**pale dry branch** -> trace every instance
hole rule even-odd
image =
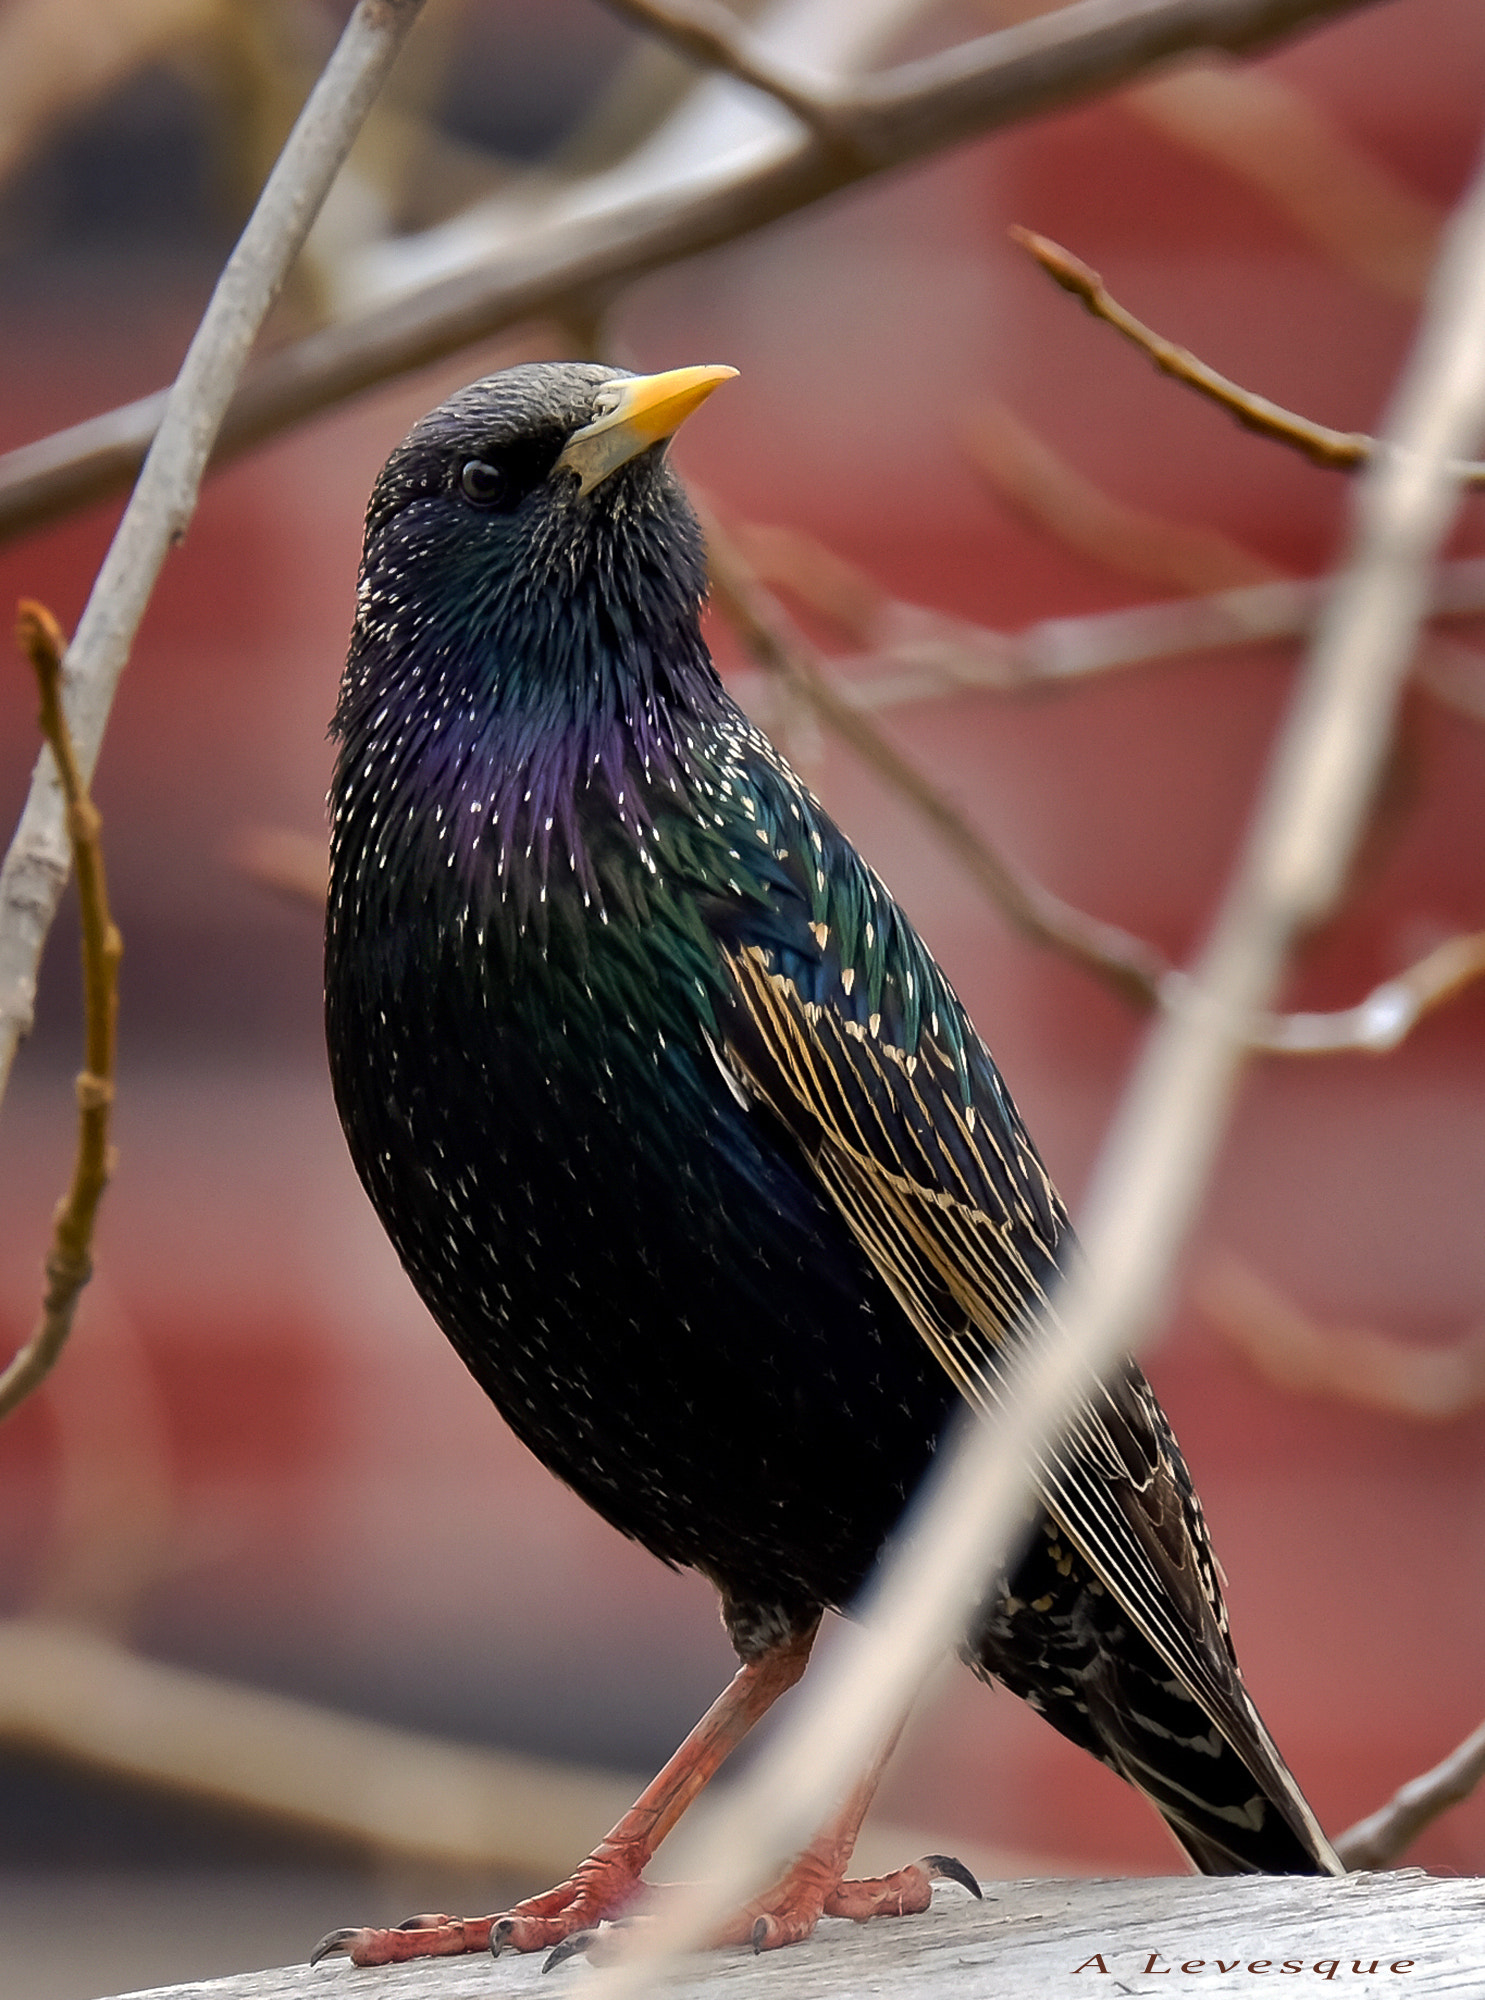
[[[1016,1546],[1047,1457],[1094,1377],[1138,1345],[1156,1321],[1177,1258],[1203,1199],[1242,1062],[1246,1024],[1269,1006],[1295,939],[1326,914],[1340,893],[1384,762],[1436,551],[1459,503],[1449,466],[1473,449],[1485,414],[1485,161],[1448,229],[1420,335],[1385,427],[1386,444],[1359,488],[1351,557],[1320,624],[1230,886],[1180,1005],[1158,1019],[1098,1160],[1082,1221],[1086,1260],[1068,1278],[1058,1299],[1057,1323],[1012,1356],[994,1415],[972,1425],[920,1500],[862,1622],[804,1684],[779,1733],[726,1801],[713,1804],[697,1833],[699,1886],[662,1905],[619,1966],[595,1974],[594,1992],[609,2000],[643,1991],[769,1880],[786,1856],[798,1850],[893,1730]]]
[[[57,1620],[0,1620],[0,1741],[140,1784],[269,1814],[284,1822],[386,1853],[416,1854],[467,1867],[507,1867],[561,1875],[639,1790],[621,1775],[593,1772],[440,1741],[134,1654],[106,1637]]]
[[[40,724],[64,803],[65,828],[78,878],[85,1018],[85,1063],[76,1080],[78,1128],[71,1182],[55,1214],[52,1242],[45,1261],[46,1283],[40,1320],[31,1338],[0,1374],[0,1421],[12,1413],[48,1376],[70,1335],[79,1297],[92,1272],[91,1251],[94,1223],[113,1166],[110,1134],[116,1049],[117,973],[123,943],[109,911],[100,819],[81,773],[62,706],[61,688],[65,635],[40,603],[21,601],[16,635],[34,670],[40,698]]]
[[[900,166],[1118,84],[1173,55],[1195,48],[1250,49],[1301,31],[1374,0],[1077,0],[1057,13],[873,77],[835,98],[835,114],[850,134],[851,151],[806,132],[735,170],[709,163],[689,186],[658,197],[647,193],[594,215],[575,212],[518,240],[477,269],[446,277],[353,321],[310,335],[265,360],[231,401],[212,453],[218,461],[379,383],[433,362],[515,324],[745,235],[880,170]],[[164,408],[157,394],[0,457],[0,537],[54,518],[126,485],[144,455]]]
[[[1216,530],[1157,516],[1115,500],[1074,468],[1019,419],[997,404],[984,404],[966,424],[963,441],[971,459],[1018,518],[1117,573],[1178,591],[1206,593],[1206,606],[1192,614],[1193,643],[1200,646],[1211,605],[1269,604],[1268,587],[1296,583],[1281,568]],[[1013,640],[964,628],[957,639],[946,623],[943,632],[919,639],[911,661],[921,673],[937,662],[943,693],[970,685],[1013,686],[1046,677],[1036,647],[1044,630],[1060,631],[1058,623]],[[1450,639],[1427,633],[1420,644],[1414,670],[1417,683],[1438,700],[1476,721],[1485,720],[1485,656]],[[1165,609],[1165,626],[1172,637],[1182,629],[1180,614]],[[901,644],[880,649],[883,657],[907,651]],[[1069,622],[1071,630],[1095,629],[1085,620]],[[1112,614],[1115,619],[1142,617],[1135,613]],[[1248,636],[1239,622],[1232,636]],[[1251,601],[1238,596],[1251,588]]]
[[[142,1656],[100,1633],[54,1617],[0,1619],[0,1744],[163,1793],[205,1800],[380,1855],[414,1858],[473,1872],[503,1871],[535,1880],[561,1877],[643,1787],[643,1778],[437,1738]],[[1072,1874],[1077,1865],[1041,1854],[969,1849],[969,1864],[986,1877]],[[921,1831],[878,1825],[862,1844],[867,1865],[897,1866],[901,1856],[943,1844]]]
[[[1013,225],[1009,233],[1059,286],[1081,300],[1089,314],[1112,327],[1150,359],[1159,371],[1182,382],[1227,411],[1245,428],[1294,448],[1321,467],[1351,471],[1368,464],[1376,455],[1379,441],[1365,433],[1340,431],[1293,413],[1221,375],[1189,351],[1155,333],[1111,297],[1098,273],[1062,246],[1028,229]],[[1467,486],[1485,485],[1485,462],[1463,461],[1449,468],[1451,477]]]
[[[1485,1405],[1485,1328],[1447,1347],[1410,1345],[1373,1328],[1322,1325],[1240,1260],[1226,1255],[1203,1270],[1193,1295],[1204,1314],[1262,1378],[1290,1393],[1318,1396],[1421,1422],[1446,1422]]]
[[[721,0],[602,0],[609,11],[654,34],[689,59],[719,70],[774,99],[803,125],[831,146],[852,145],[848,119],[844,124],[833,100],[837,90],[826,78],[808,76],[779,61]]]
[[[932,781],[925,777],[863,712],[860,684],[838,677],[839,662],[823,660],[768,592],[743,555],[744,545],[773,561],[775,572],[829,615],[871,630],[919,608],[895,606],[837,558],[818,568],[809,538],[783,532],[728,534],[709,511],[705,516],[714,600],[763,671],[783,683],[929,824],[1015,928],[1033,943],[1056,949],[1099,976],[1135,1005],[1183,1005],[1184,981],[1156,945],[1075,908],[1011,865]],[[1353,1008],[1259,1015],[1245,1039],[1256,1053],[1296,1056],[1390,1052],[1428,1014],[1485,974],[1485,931],[1449,938],[1407,969],[1378,985]],[[314,892],[322,899],[323,865],[313,864]],[[1004,688],[1021,683],[1003,678],[990,684]],[[1001,642],[1001,634],[985,633],[985,641]]]
[[[1350,1009],[1269,1016],[1251,1045],[1268,1053],[1303,1056],[1353,1050],[1382,1055],[1397,1047],[1423,1017],[1485,975],[1485,930],[1450,937],[1405,970],[1375,987],[1358,1005]]]
[[[997,630],[889,595],[873,578],[802,530],[749,524],[733,526],[733,536],[759,578],[835,628],[857,651],[832,657],[829,666],[843,700],[868,711],[971,692],[1027,692],[1191,655],[1305,637],[1311,630],[1331,579],[1280,579],[1108,612],[1044,620],[1014,633]],[[1414,670],[1420,686],[1474,720],[1485,720],[1485,655],[1434,633],[1425,640]],[[1432,578],[1428,611],[1432,619],[1475,617],[1485,611],[1485,558],[1467,558],[1439,565]],[[1060,526],[1050,486],[1039,491],[1040,523],[1057,533]]]
[[[188,527],[211,448],[256,334],[423,0],[360,0],[275,165],[247,227],[226,264],[166,405],[149,457],[104,561],[68,653],[63,694],[82,779],[91,779],[117,684],[164,558]],[[7,1080],[17,1044],[31,1026],[38,961],[69,870],[63,807],[50,757],[38,761],[22,820],[0,871],[0,1092]]]
[[[1447,1810],[1467,1799],[1485,1777],[1485,1724],[1481,1725],[1438,1765],[1399,1788],[1387,1805],[1345,1831],[1335,1845],[1350,1869],[1376,1869],[1388,1867],[1399,1858],[1424,1829]]]

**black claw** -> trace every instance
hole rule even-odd
[[[598,1928],[589,1928],[573,1932],[554,1947],[545,1960],[542,1969],[543,1973],[549,1973],[568,1958],[585,1953],[599,1934]]]
[[[767,1915],[760,1915],[755,1921],[751,1934],[751,1941],[755,1955],[759,1954],[763,1949],[769,1933],[769,1921]]]
[[[920,1864],[932,1879],[942,1879],[954,1882],[966,1889],[977,1900],[983,1898],[980,1885],[967,1867],[955,1857],[946,1855],[929,1855],[922,1858]]]
[[[327,1933],[312,1950],[308,1962],[311,1967],[330,1956],[347,1953],[350,1942],[359,1934],[359,1926],[333,1930]]]
[[[492,1956],[498,1958],[504,1951],[515,1927],[515,1920],[508,1917],[501,1919],[491,1927],[489,1942],[489,1949]]]

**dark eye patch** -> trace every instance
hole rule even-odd
[[[469,506],[485,511],[512,512],[549,475],[566,439],[556,428],[489,447],[455,462],[453,486]]]
[[[459,479],[460,489],[466,499],[478,507],[495,507],[507,496],[508,484],[505,475],[498,466],[483,460],[471,459],[464,464]]]

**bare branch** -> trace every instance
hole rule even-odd
[[[1416,1421],[1445,1422],[1485,1404],[1485,1328],[1448,1347],[1413,1345],[1372,1328],[1322,1326],[1240,1260],[1226,1255],[1205,1268],[1194,1291],[1198,1306],[1261,1377],[1290,1393],[1317,1395]]]
[[[512,1867],[540,1875],[567,1866],[572,1852],[584,1852],[634,1794],[626,1777],[453,1744],[133,1654],[114,1641],[56,1620],[0,1619],[0,1742],[67,1759],[127,1780],[256,1811],[383,1852],[417,1854],[468,1867]]]
[[[469,1871],[498,1870],[537,1879],[557,1876],[613,1822],[642,1787],[643,1778],[441,1739],[142,1656],[101,1634],[60,1618],[33,1616],[0,1620],[0,1743],[159,1791],[259,1815],[381,1855],[414,1857]],[[1067,1858],[980,1848],[964,1855],[976,1873],[989,1879],[1077,1873]],[[876,1824],[857,1851],[888,1865],[931,1844],[920,1831]]]
[[[1158,1020],[1099,1159],[1082,1222],[1086,1257],[1058,1295],[1058,1323],[1013,1356],[993,1415],[973,1425],[932,1481],[862,1622],[805,1684],[779,1733],[728,1798],[706,1812],[692,1865],[702,1882],[662,1905],[619,1967],[597,1973],[593,1991],[608,2000],[647,1989],[661,1967],[700,1942],[811,1836],[844,1788],[888,1737],[1014,1547],[1041,1467],[1093,1376],[1114,1365],[1153,1325],[1210,1174],[1242,1060],[1245,1025],[1271,1002],[1294,938],[1326,912],[1340,892],[1384,758],[1426,592],[1426,569],[1458,503],[1448,464],[1473,447],[1485,410],[1485,162],[1448,230],[1422,333],[1388,420],[1386,442],[1359,491],[1352,555],[1326,613],[1282,734],[1244,852],[1181,1006]]]
[[[1485,1776],[1485,1723],[1438,1765],[1399,1788],[1387,1805],[1345,1831],[1335,1843],[1349,1869],[1376,1869],[1390,1866],[1431,1822],[1448,1809],[1468,1798]]]
[[[663,39],[688,58],[724,72],[771,97],[828,145],[850,145],[849,130],[843,125],[829,85],[821,78],[810,78],[781,64],[720,0],[602,0],[610,11]]]
[[[347,398],[555,308],[574,295],[601,290],[737,238],[864,178],[1114,86],[1173,55],[1197,48],[1248,49],[1299,32],[1374,0],[1077,0],[1075,4],[871,79],[836,99],[833,115],[850,134],[852,153],[807,133],[734,171],[706,163],[690,187],[541,226],[480,269],[445,278],[358,320],[320,331],[264,360],[235,397],[222,423],[213,458],[221,460]],[[159,396],[146,398],[0,457],[0,537],[50,519],[124,486],[144,455],[164,404]]]
[[[1251,1038],[1251,1047],[1271,1054],[1308,1055],[1353,1051],[1381,1054],[1395,1049],[1427,1014],[1485,975],[1485,930],[1451,937],[1403,972],[1377,986],[1356,1007],[1330,1012],[1304,1012],[1267,1016]]]
[[[1253,586],[1255,605],[1267,604],[1264,587],[1292,582],[1278,566],[1211,528],[1153,515],[1111,497],[1068,463],[1008,410],[987,402],[966,423],[963,441],[973,461],[991,482],[998,497],[1022,520],[1118,573],[1183,592],[1207,592],[1206,608],[1216,603],[1215,593],[1236,593]],[[1045,627],[994,648],[967,627],[958,645],[946,621],[942,641],[930,651],[919,650],[920,667],[942,662],[943,691],[976,683],[1003,687],[1014,672],[1026,681],[1042,677],[1035,646]],[[1485,720],[1485,656],[1454,641],[1428,634],[1422,641],[1415,667],[1416,682],[1437,699],[1476,721]],[[1192,636],[1199,645],[1205,626],[1205,611],[1193,611]],[[1180,630],[1180,612],[1162,607],[1165,630]],[[1113,615],[1140,620],[1141,612]]]
[[[1054,241],[1015,225],[1009,233],[1061,287],[1080,299],[1090,314],[1111,326],[1150,358],[1158,370],[1182,382],[1229,412],[1242,426],[1294,448],[1320,466],[1352,471],[1371,461],[1378,442],[1366,433],[1342,432],[1300,416],[1230,381],[1190,352],[1153,332],[1111,297],[1097,272]],[[1450,466],[1450,477],[1470,486],[1485,485],[1485,463],[1473,461]]]
[[[1185,982],[1157,946],[1071,906],[1006,861],[962,813],[866,718],[863,683],[838,677],[839,661],[824,661],[787,617],[742,556],[744,540],[821,610],[867,633],[894,620],[936,617],[913,606],[896,605],[836,557],[817,569],[813,544],[789,530],[727,534],[709,512],[706,517],[715,601],[763,669],[783,682],[929,823],[1012,924],[1030,941],[1062,951],[1137,1005],[1180,1006]],[[1354,1007],[1332,1011],[1260,1014],[1247,1038],[1249,1048],[1267,1054],[1305,1056],[1351,1052],[1386,1053],[1400,1044],[1424,1016],[1485,974],[1485,931],[1450,938],[1409,968],[1378,985]],[[952,687],[964,689],[966,657],[984,673],[977,685],[1007,689],[1024,683],[1005,669],[1005,657],[1017,641],[969,627],[977,644],[971,656],[963,637],[947,645],[961,667]],[[316,892],[322,899],[323,862],[313,863]],[[899,680],[893,698],[906,698]],[[949,691],[941,680],[932,691]]]
[[[21,601],[16,634],[33,667],[40,696],[40,724],[65,801],[65,822],[78,878],[85,1013],[85,1067],[76,1080],[78,1132],[71,1184],[55,1215],[52,1244],[45,1263],[47,1281],[40,1321],[33,1336],[0,1374],[0,1421],[18,1407],[49,1374],[70,1334],[78,1299],[92,1272],[91,1247],[95,1218],[112,1169],[110,1128],[114,1089],[118,968],[123,942],[109,910],[99,817],[79,768],[61,701],[62,661],[67,642],[52,615],[37,602]]]
[[[1044,620],[1016,632],[1001,631],[888,595],[874,579],[800,529],[738,523],[730,532],[762,582],[784,591],[839,630],[857,651],[831,657],[829,667],[841,697],[853,707],[871,710],[977,691],[1013,693],[1061,685],[1105,673],[1211,651],[1302,637],[1309,633],[1332,579],[1280,579],[1107,612]],[[1485,655],[1432,634],[1424,642],[1415,670],[1421,686],[1475,720],[1485,720]],[[1428,613],[1435,618],[1476,616],[1485,611],[1485,558],[1467,558],[1438,565],[1431,580]]]
[[[926,820],[1015,927],[1034,942],[1058,948],[1137,1003],[1152,1004],[1171,965],[1154,946],[1072,907],[1012,867],[934,784],[921,775],[861,710],[850,704],[822,669],[808,644],[750,572],[735,545],[709,513],[704,518],[714,603],[734,625],[754,658],[804,698],[825,723]]]
[[[224,269],[168,399],[156,441],[100,571],[69,651],[63,691],[83,782],[91,777],[120,675],[164,559],[188,527],[212,445],[254,338],[423,0],[360,0],[265,186],[255,211]],[[18,1041],[31,1027],[37,965],[68,873],[63,807],[50,757],[37,764],[23,817],[0,872],[0,1093],[4,1088]]]

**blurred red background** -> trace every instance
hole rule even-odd
[[[635,1770],[659,1761],[731,1670],[709,1590],[622,1543],[526,1457],[467,1379],[403,1280],[344,1159],[320,1055],[318,920],[248,879],[231,857],[249,827],[319,834],[365,494],[391,444],[449,388],[513,357],[559,350],[539,328],[362,399],[212,477],[186,544],[169,563],[128,672],[97,780],[124,957],[118,1175],[99,1226],[98,1280],[54,1384],[0,1434],[0,1603],[14,1611],[116,1593],[143,1650],[457,1735]],[[1274,195],[1117,98],[968,148],[627,291],[606,328],[614,358],[646,368],[725,359],[742,375],[684,435],[677,461],[728,520],[803,528],[902,595],[1009,628],[1157,594],[1014,519],[968,460],[963,428],[994,397],[1111,496],[1183,523],[1207,523],[1285,570],[1320,572],[1343,541],[1348,489],[1170,385],[1042,278],[1005,239],[1017,221],[1067,242],[1143,317],[1247,385],[1331,425],[1373,427],[1409,338],[1416,302],[1318,244]],[[1485,1653],[1483,1414],[1427,1425],[1269,1386],[1182,1300],[1149,1363],[1205,1499],[1251,1689],[1325,1824],[1341,1829],[1478,1723]],[[1230,1250],[1322,1319],[1377,1325],[1405,1341],[1449,1343],[1480,1322],[1485,1291],[1485,988],[1433,1015],[1395,1055],[1254,1065],[1189,1268]],[[960,697],[892,712],[898,739],[989,834],[1062,897],[1188,953],[1211,911],[1293,672],[1293,649],[1260,647],[1136,670],[1039,698]],[[17,444],[166,379],[212,279],[219,225],[172,221],[168,193],[81,197],[76,134],[24,178],[5,221],[3,445]],[[808,775],[906,904],[966,997],[1073,1209],[1142,1022],[1077,968],[1014,937],[901,802],[828,743]],[[943,1835],[1097,1870],[1169,1870],[1174,1855],[1152,1813],[1028,1712],[954,1670],[894,1766],[880,1812]],[[1418,694],[1407,708],[1387,824],[1352,904],[1295,968],[1288,1005],[1344,1007],[1445,935],[1485,924],[1485,730]],[[1480,140],[1485,18],[1472,0],[1400,0],[1347,19],[1263,63],[1426,213],[1460,191]],[[64,920],[49,951],[38,1023],[0,1124],[0,1322],[7,1351],[29,1328],[50,1207],[65,1180],[77,1021],[74,931]],[[0,1855],[13,1867],[273,1856],[275,1838],[127,1795],[0,1756]],[[464,11],[515,63],[572,68],[553,119],[574,115],[625,43],[603,15],[571,5]],[[102,507],[0,550],[0,602],[35,594],[75,622],[117,510]],[[34,747],[30,691],[19,668],[0,678],[0,796],[18,811]],[[1485,1866],[1485,1799],[1430,1830],[1409,1859],[1468,1872]],[[1485,549],[1485,511],[1470,502],[1453,552]]]

